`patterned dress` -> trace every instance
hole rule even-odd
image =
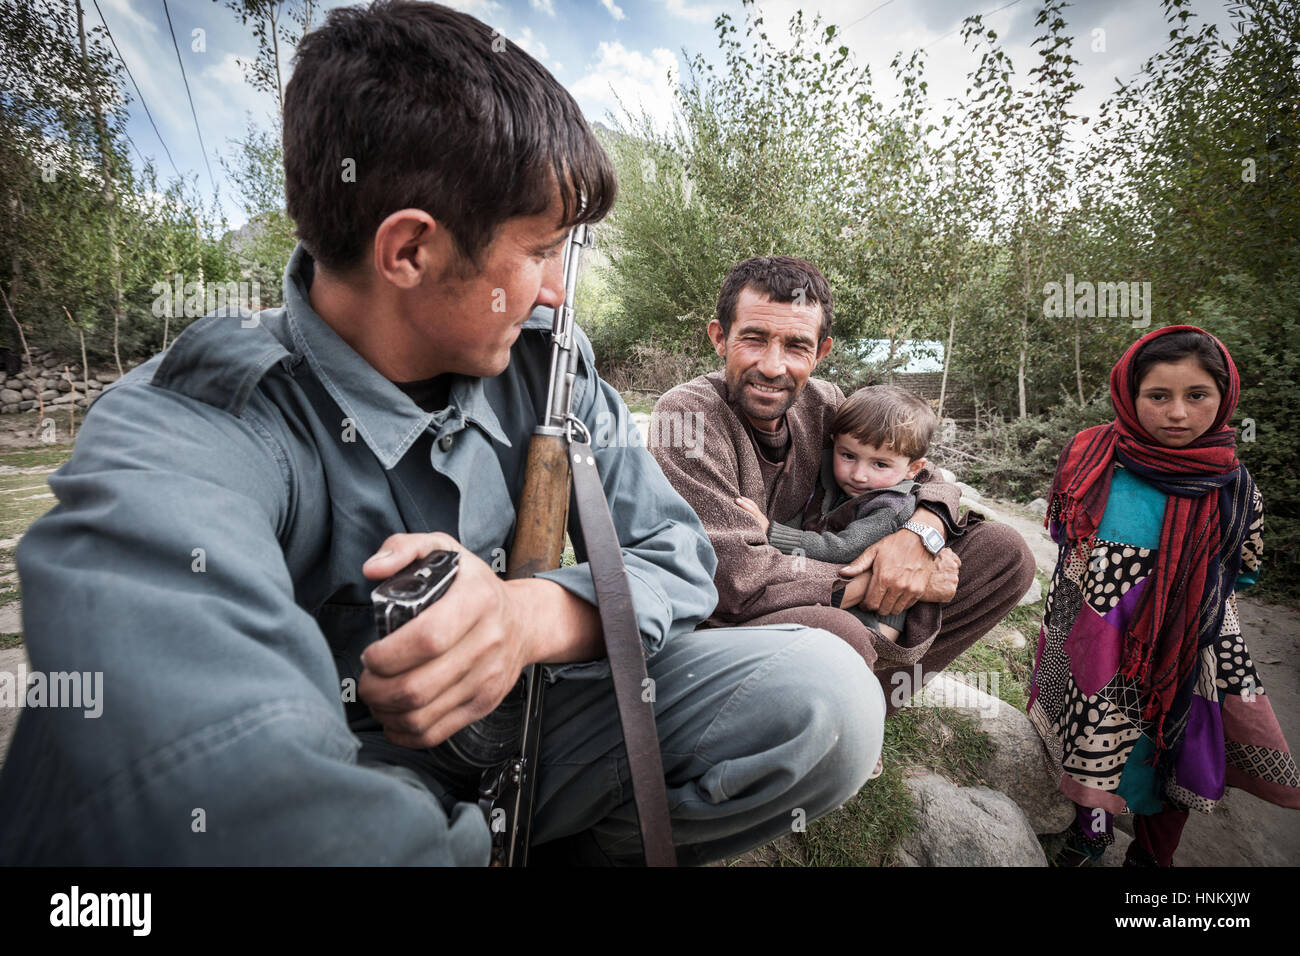
[[[1090,561],[1064,547],[1047,596],[1045,618],[1039,637],[1028,715],[1044,742],[1046,761],[1062,792],[1080,806],[1116,813],[1157,814],[1166,802],[1179,809],[1211,811],[1223,797],[1227,785],[1237,786],[1278,805],[1300,808],[1300,776],[1241,633],[1234,594],[1228,597],[1219,640],[1201,649],[1199,673],[1171,778],[1162,785],[1153,768],[1154,728],[1141,716],[1144,702],[1135,686],[1120,675],[1123,636],[1148,578],[1154,570],[1166,500],[1165,494],[1117,464]],[[1256,582],[1262,555],[1262,500],[1257,491],[1236,591]],[[1049,530],[1059,545],[1063,532],[1054,509]]]

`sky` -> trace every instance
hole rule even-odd
[[[196,183],[206,198],[218,192],[220,207],[234,228],[248,219],[217,158],[229,156],[251,120],[265,126],[276,107],[273,96],[255,91],[245,80],[238,60],[252,58],[257,47],[252,33],[225,4],[211,0],[167,0],[171,30],[161,0],[98,0],[99,8],[141,93],[132,92],[127,130],[139,154],[151,158],[165,180],[179,174]],[[720,61],[714,19],[724,12],[743,25],[747,8],[738,0],[450,0],[450,5],[477,16],[538,58],[576,98],[589,120],[608,122],[621,103],[668,123],[673,113],[672,85],[688,58],[698,54],[715,63]],[[1031,44],[1038,31],[1033,24],[1042,0],[761,0],[750,7],[761,12],[770,38],[782,46],[791,15],[798,9],[841,27],[841,39],[858,62],[870,66],[878,90],[889,96],[894,90],[888,65],[896,52],[925,48],[930,95],[937,101],[961,94],[977,58],[963,47],[959,26],[966,15],[981,13],[1022,77],[1037,60]],[[1066,10],[1082,90],[1075,101],[1075,112],[1091,116],[1119,78],[1130,78],[1169,35],[1159,0],[1080,0]],[[1229,35],[1231,20],[1223,3],[1194,0],[1193,10]],[[85,0],[88,26],[99,25],[100,16],[91,0]],[[187,80],[197,124],[184,89]],[[326,2],[323,9],[351,4]]]

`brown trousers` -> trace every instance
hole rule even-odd
[[[844,639],[871,665],[886,694],[888,715],[898,709],[900,696],[905,703],[927,681],[995,626],[1027,591],[1034,576],[1034,559],[1026,543],[1013,528],[992,522],[976,522],[951,544],[962,563],[956,597],[946,605],[921,603],[908,610],[906,630],[895,645],[845,610],[821,605],[795,607],[762,616],[744,623],[751,625],[794,623],[826,630]],[[921,685],[913,679],[920,665]]]

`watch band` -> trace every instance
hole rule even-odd
[[[936,556],[946,544],[944,538],[934,529],[926,525],[908,520],[904,523],[903,527],[917,534],[921,539],[923,544],[932,556]]]

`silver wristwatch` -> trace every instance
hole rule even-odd
[[[934,529],[918,522],[906,521],[903,527],[916,533],[932,556],[937,555],[946,543],[942,535]]]

